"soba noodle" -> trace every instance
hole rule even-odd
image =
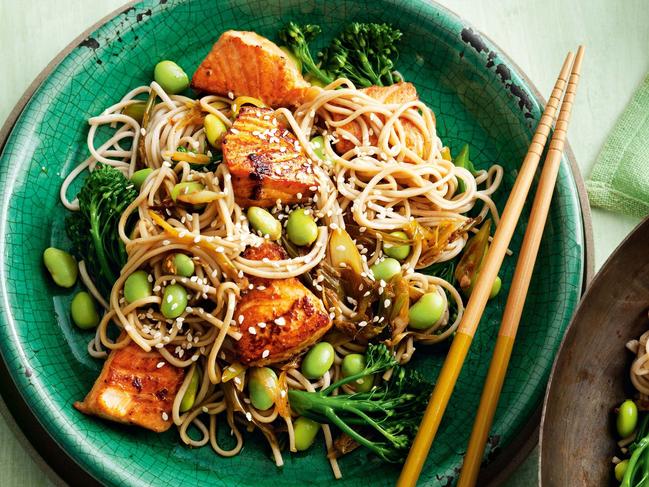
[[[283,463],[275,431],[287,430],[290,450],[296,449],[291,416],[278,404],[266,411],[257,411],[243,392],[243,373],[224,379],[224,373],[234,365],[224,345],[241,337],[235,310],[242,290],[252,286],[247,277],[278,279],[313,273],[317,278],[319,266],[325,258],[330,231],[352,223],[374,240],[374,245],[362,249],[363,275],[371,277],[370,266],[382,258],[380,231],[395,231],[414,221],[429,229],[449,224],[460,235],[435,252],[428,251],[417,241],[401,269],[410,288],[421,293],[438,292],[447,309],[438,322],[425,331],[401,330],[392,337],[391,344],[400,363],[410,361],[417,342],[432,344],[452,336],[463,315],[462,299],[455,287],[445,280],[420,273],[419,269],[455,258],[465,246],[470,221],[483,221],[489,213],[497,224],[498,214],[491,197],[502,181],[502,168],[496,165],[475,175],[444,157],[433,112],[421,101],[397,104],[384,103],[354,88],[351,82],[341,79],[323,89],[313,88],[310,99],[293,111],[283,108],[276,110],[312,161],[319,186],[313,197],[303,202],[318,222],[318,237],[307,254],[277,261],[252,261],[241,256],[246,247],[259,245],[264,240],[249,227],[244,211],[236,202],[228,165],[220,163],[212,173],[193,169],[189,162],[172,159],[179,146],[197,154],[212,156],[202,122],[208,112],[220,118],[228,128],[233,124],[233,99],[209,95],[196,100],[183,96],[166,94],[157,83],[133,89],[120,101],[89,120],[88,146],[91,156],[72,171],[61,186],[61,198],[67,209],[78,210],[78,202],[67,198],[69,184],[86,168],[92,171],[98,162],[117,168],[129,178],[137,168],[139,143],[143,148],[144,161],[153,171],[121,218],[118,228],[129,258],[113,288],[107,303],[99,293],[83,262],[80,267],[82,280],[106,311],[87,349],[92,356],[105,359],[109,350],[120,349],[133,341],[146,351],[157,350],[171,365],[188,369],[173,405],[172,418],[184,443],[196,447],[208,444],[221,456],[234,456],[243,448],[242,428],[259,428],[269,441],[277,466]],[[341,377],[341,361],[346,354],[364,352],[365,344],[352,342],[335,346],[336,358],[330,371],[318,381],[309,381],[294,365],[279,376],[289,388],[311,391],[322,389]],[[188,210],[184,205],[160,206],[176,184],[191,181],[202,183],[214,198],[201,209]],[[189,291],[191,303],[177,319],[166,319],[159,311],[163,286],[179,282]],[[123,296],[124,282],[137,269],[147,269],[154,295],[127,304]],[[159,99],[146,129],[121,111],[153,91]],[[165,271],[164,259],[171,252],[183,252],[195,261],[195,274],[189,279]],[[223,414],[235,440],[233,448],[224,449],[217,441],[217,416]],[[195,403],[189,411],[180,413],[180,403],[195,373],[200,377]],[[332,316],[354,317],[354,306],[343,303],[331,310]],[[309,140],[316,135],[324,135],[324,160],[318,157]],[[406,129],[414,129],[422,143],[419,151],[406,144]],[[351,141],[354,147],[340,156],[334,148],[341,139]],[[285,224],[288,209],[279,202],[272,212]],[[323,427],[327,450],[331,450],[334,441],[328,424]],[[95,141],[107,125],[115,129],[104,143]],[[649,384],[642,371],[636,387],[649,394]],[[330,460],[336,478],[342,474],[333,455]],[[479,213],[471,219],[466,214],[481,202]],[[345,129],[353,122],[360,129],[359,136]],[[110,339],[112,325],[120,332],[118,339]],[[127,234],[127,221],[136,221],[133,231]],[[458,181],[463,181],[464,192],[458,194]],[[647,333],[640,345],[645,349]]]

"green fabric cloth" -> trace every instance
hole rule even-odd
[[[588,194],[592,206],[638,217],[643,217],[649,214],[649,76],[647,76],[624,111],[604,145],[598,157],[587,185]]]

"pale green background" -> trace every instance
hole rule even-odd
[[[583,173],[587,176],[606,136],[649,67],[649,0],[571,0],[438,0],[443,4],[465,18],[490,37],[522,68],[545,96],[550,90],[566,51],[583,42],[587,48],[580,89],[574,109],[569,139]],[[58,52],[90,25],[123,4],[123,0],[0,0],[0,121],[4,120],[29,84]],[[0,416],[0,483],[3,487],[46,486],[53,485],[40,460],[34,460],[24,438]],[[595,245],[595,260],[597,269],[638,221],[634,219],[593,210],[593,222]],[[507,483],[507,487],[532,487],[537,485],[537,449]],[[0,409],[6,414],[4,405],[0,403]]]

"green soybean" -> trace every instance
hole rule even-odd
[[[313,151],[319,159],[323,160],[323,161],[331,163],[331,159],[325,150],[325,142],[323,136],[317,136],[312,138],[310,142]]]
[[[371,266],[371,270],[374,276],[375,280],[379,281],[382,280],[387,282],[395,275],[401,271],[401,265],[396,259],[392,258],[387,258]]]
[[[627,468],[629,463],[629,459],[625,459],[615,465],[614,472],[616,480],[620,482],[622,481]]]
[[[221,119],[215,115],[210,113],[204,117],[204,128],[207,140],[214,147],[220,147],[223,138],[227,131],[227,127]]]
[[[184,311],[187,305],[188,297],[187,292],[184,287],[179,284],[172,284],[165,287],[162,300],[160,307],[163,316],[169,319],[174,319],[180,316]]]
[[[184,195],[193,193],[201,191],[205,189],[204,185],[200,183],[196,182],[188,181],[190,182],[182,182],[177,184],[172,188],[171,195],[173,201],[176,202],[179,195]]]
[[[152,295],[152,286],[150,281],[149,283],[149,276],[147,272],[143,270],[138,270],[127,277],[124,286],[124,297],[129,304],[141,299],[148,297]]]
[[[501,289],[502,285],[502,281],[500,277],[496,275],[496,279],[495,279],[490,292],[489,299],[492,299],[496,297],[499,293]]]
[[[390,257],[394,258],[398,260],[403,260],[407,258],[411,251],[411,246],[408,244],[397,244],[385,241],[383,243],[383,249],[384,253]],[[408,236],[405,232],[401,231],[395,231],[390,233],[390,235],[403,240],[408,240]]]
[[[69,288],[75,285],[78,274],[78,269],[76,261],[72,255],[62,250],[52,247],[48,247],[43,254],[43,260],[45,265],[56,284],[62,287]]]
[[[307,213],[305,209],[300,208],[291,212],[288,218],[286,228],[288,239],[297,246],[307,246],[312,244],[316,239],[318,235],[318,230],[316,222],[311,215]]]
[[[620,406],[618,410],[617,420],[616,422],[618,434],[623,438],[630,436],[635,430],[638,420],[638,410],[634,401],[630,400],[625,400]]]
[[[300,417],[293,423],[295,442],[295,446],[298,451],[305,451],[311,447],[320,429],[320,424],[306,417]]]
[[[247,209],[247,217],[253,229],[262,233],[262,235],[267,235],[272,240],[277,240],[281,237],[282,231],[282,225],[271,213],[264,209],[259,207],[254,206]]]
[[[361,373],[365,369],[366,363],[365,356],[361,354],[357,354],[353,353],[345,356],[342,362],[341,369],[343,377],[347,377]],[[370,375],[358,379],[350,384],[357,392],[368,392],[373,387],[373,377]]]
[[[139,189],[140,189],[149,175],[153,172],[153,168],[144,168],[133,173],[130,179],[133,184]]]
[[[199,369],[195,368],[187,388],[183,396],[179,409],[180,412],[183,413],[191,409],[195,402],[196,395],[198,390],[199,382],[199,375],[198,370]]]
[[[100,318],[96,308],[94,300],[90,294],[82,290],[75,295],[71,303],[71,315],[74,322],[80,329],[89,329],[94,328],[99,324]]]
[[[125,107],[122,111],[123,114],[130,117],[134,119],[139,123],[141,123],[146,109],[146,101],[137,101],[130,104]]]
[[[255,367],[249,370],[248,387],[249,394],[252,405],[259,410],[266,410],[274,405],[279,389],[279,384],[277,376],[273,370],[267,367]]]
[[[438,292],[432,292],[423,295],[415,304],[410,307],[409,312],[409,326],[414,329],[423,330],[429,328],[437,322],[442,316],[445,310],[445,305],[444,300]]]
[[[154,79],[163,89],[167,94],[176,94],[183,91],[189,87],[189,80],[188,76],[185,72],[179,65],[172,61],[164,60],[157,64],[154,69]]]
[[[193,275],[195,270],[195,266],[194,262],[190,257],[185,254],[181,253],[176,253],[173,258],[173,265],[175,269],[175,273],[183,277],[189,277]]]
[[[329,342],[321,342],[313,346],[305,356],[302,362],[301,369],[303,375],[309,379],[318,379],[324,375],[332,366],[334,359],[334,348]]]

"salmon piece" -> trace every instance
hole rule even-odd
[[[333,326],[321,300],[305,287],[297,278],[279,279],[269,279],[251,278],[254,289],[244,291],[235,311],[235,316],[240,322],[241,339],[237,343],[237,349],[241,363],[259,366],[288,360],[318,341]],[[266,242],[257,248],[251,247],[246,250],[243,255],[246,259],[259,260],[265,258],[276,260],[288,258],[283,248],[273,242]]]
[[[276,44],[254,32],[238,31],[231,30],[222,34],[210,52],[197,69],[192,78],[192,87],[196,90],[223,96],[250,96],[260,99],[270,106],[295,106],[301,104],[307,89],[311,86],[303,77],[295,64]]]
[[[377,86],[373,86],[360,90],[367,95],[380,101],[385,104],[403,104],[409,102],[418,100],[416,89],[412,83],[406,82],[400,82],[387,87]],[[406,144],[409,149],[421,156],[424,150],[424,139],[413,123],[407,120],[401,120],[406,134]],[[336,146],[336,150],[339,154],[343,154],[355,147],[354,143],[339,136]],[[362,134],[360,127],[356,122],[352,122],[340,128],[350,133],[359,140],[361,140]],[[378,134],[373,134],[369,136],[370,144],[375,145],[378,140]],[[340,116],[336,119],[340,120],[344,117]]]
[[[132,341],[125,347],[111,352],[103,367],[102,371],[91,390],[83,401],[74,403],[74,407],[83,413],[122,423],[137,425],[156,432],[164,432],[172,426],[171,411],[176,394],[184,379],[185,370],[167,363],[157,351],[146,352]],[[158,368],[160,362],[166,364]]]
[[[223,159],[227,165],[231,174],[237,203],[242,206],[252,206],[271,207],[279,198],[285,205],[300,202],[299,193],[304,198],[311,196],[317,188],[318,182],[309,159],[293,134],[277,121],[274,109],[243,106],[229,131],[225,135],[222,144]]]

